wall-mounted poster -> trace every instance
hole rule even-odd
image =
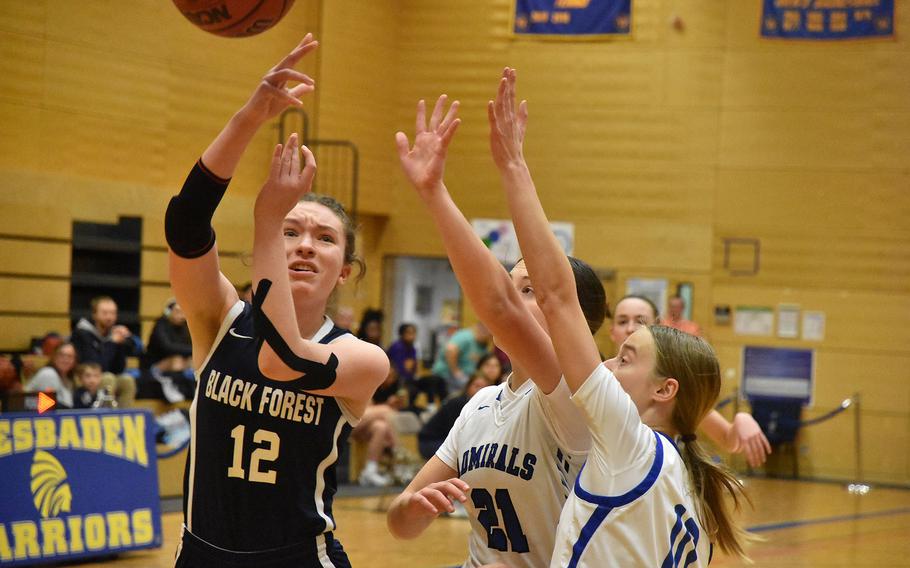
[[[626,295],[636,295],[645,297],[652,301],[658,309],[660,315],[665,315],[667,307],[668,281],[663,279],[631,278],[626,281]]]
[[[767,336],[773,335],[774,310],[770,307],[760,306],[736,306],[734,313],[734,333],[738,335]]]

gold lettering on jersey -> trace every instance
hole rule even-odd
[[[247,411],[301,423],[319,425],[325,397],[311,395],[306,393],[265,386],[260,390],[258,384],[234,377],[212,369],[207,378],[204,392],[206,397],[214,401]],[[254,395],[259,391],[258,401],[254,404]],[[0,448],[2,448],[2,432],[0,432]]]

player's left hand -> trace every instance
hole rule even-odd
[[[298,146],[298,133],[292,133],[284,145],[278,144],[273,155],[269,177],[256,199],[254,214],[257,221],[281,221],[305,194],[310,192],[316,171],[316,163],[312,152],[305,146]],[[303,154],[304,166],[301,170],[301,152]]]
[[[758,424],[750,414],[741,412],[734,417],[731,430],[727,436],[734,437],[734,447],[745,456],[748,464],[752,467],[758,467],[766,461],[766,456],[771,453],[772,449],[769,442]]]
[[[516,93],[515,89],[516,81],[516,69],[506,67],[503,71],[495,101],[488,101],[488,118],[490,126],[490,145],[494,161],[499,169],[503,170],[511,166],[524,164],[523,145],[528,117],[527,101],[523,100],[516,109],[515,103]]]

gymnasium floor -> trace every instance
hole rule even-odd
[[[760,534],[766,540],[753,546],[750,553],[756,568],[786,567],[910,567],[910,490],[875,488],[865,496],[852,496],[840,484],[764,479],[749,479],[748,483],[755,505],[755,511],[747,511],[744,517],[746,526]],[[432,568],[458,565],[464,558],[468,521],[461,519],[440,519],[420,539],[404,543],[393,540],[386,530],[384,513],[376,512],[381,500],[387,503],[392,497],[350,497],[337,499],[335,509],[340,529],[337,533],[355,567],[387,567]],[[163,568],[171,566],[181,519],[181,513],[166,513],[163,519],[165,546],[160,550],[127,554],[114,561],[81,565],[93,567],[122,567]],[[711,565],[722,567],[750,566],[744,563],[716,555]]]

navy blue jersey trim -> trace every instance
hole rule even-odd
[[[655,432],[666,439],[672,446],[680,456],[681,458],[682,456],[681,451],[680,451],[678,446],[672,438],[662,432],[656,431]]]
[[[604,496],[591,493],[583,489],[580,483],[582,475],[580,470],[575,482],[575,492],[578,497],[587,502],[603,507],[615,508],[627,505],[643,495],[653,486],[660,474],[663,462],[663,445],[658,434],[655,431],[656,450],[655,457],[651,467],[642,482],[625,494],[614,496]]]
[[[594,534],[601,524],[612,510],[612,508],[608,507],[599,506],[593,513],[582,529],[579,538],[573,546],[571,559],[566,568],[575,568],[580,560],[581,556]]]

